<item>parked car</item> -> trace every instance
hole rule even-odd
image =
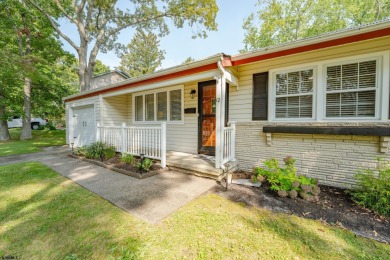
[[[22,127],[22,118],[18,116],[13,116],[12,119],[7,122],[8,123],[8,127],[11,128]],[[33,130],[37,130],[38,129],[40,125],[46,125],[47,123],[47,119],[45,120],[41,118],[32,118],[31,121],[31,127]]]

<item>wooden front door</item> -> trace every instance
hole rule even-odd
[[[215,155],[216,135],[216,80],[211,80],[213,81],[202,82],[198,84],[198,92],[199,96],[198,98],[199,118],[198,127],[199,131],[198,140],[198,152],[202,154]]]

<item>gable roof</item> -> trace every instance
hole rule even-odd
[[[333,47],[350,43],[373,39],[390,35],[390,19],[387,20],[327,33],[317,36],[283,44],[269,47],[253,51],[248,53],[235,55],[231,56],[221,53],[199,60],[183,64],[154,72],[149,74],[134,78],[127,79],[104,87],[83,92],[64,98],[66,102],[85,98],[95,96],[106,93],[144,85],[198,73],[218,69],[217,61],[222,61],[222,65],[225,67],[237,66],[254,62],[295,54],[326,48]]]

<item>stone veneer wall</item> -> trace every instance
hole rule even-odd
[[[263,166],[263,162],[267,159],[276,158],[284,165],[282,159],[287,156],[291,156],[297,159],[296,164],[299,173],[319,179],[320,184],[346,188],[350,187],[355,183],[354,176],[357,170],[362,167],[369,167],[374,168],[378,165],[375,160],[378,157],[382,157],[386,160],[390,161],[388,142],[380,142],[380,137],[376,136],[329,135],[313,134],[284,134],[278,133],[272,134],[271,141],[267,143],[267,135],[261,131],[264,125],[292,125],[296,126],[298,124],[292,124],[261,122],[249,122],[247,123],[237,123],[236,136],[236,157],[238,161],[240,169],[249,170],[256,166]],[[305,126],[313,125],[320,126],[346,126],[346,124],[322,123],[304,123]],[[372,126],[372,124],[348,124],[351,126]],[[380,123],[374,125],[378,127],[384,126],[389,127],[389,123]],[[387,152],[379,152],[381,144],[384,149]]]

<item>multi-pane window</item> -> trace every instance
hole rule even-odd
[[[313,114],[313,90],[314,86],[313,73],[313,69],[305,69],[307,70],[294,71],[292,72],[276,74],[276,79],[275,114],[275,118],[312,118]]]
[[[182,106],[183,108],[182,99],[182,89],[173,89],[175,90],[162,91],[154,93],[143,94],[135,96],[134,99],[135,104],[134,109],[135,121],[139,122],[143,122],[166,121],[175,122],[182,121]]]
[[[149,94],[145,95],[145,120],[148,121],[154,121],[154,94]]]
[[[371,60],[367,61],[357,62],[342,65],[330,66],[326,68],[326,117],[330,118],[351,117],[375,117],[375,103],[377,79],[377,60]]]
[[[167,92],[158,92],[160,93],[156,93],[157,105],[157,121],[167,121]]]
[[[170,121],[181,121],[182,119],[182,115],[181,110],[182,112],[181,95],[181,90],[172,90],[174,91],[170,91]]]
[[[143,96],[136,96],[135,99],[135,121],[144,121],[143,116]]]

